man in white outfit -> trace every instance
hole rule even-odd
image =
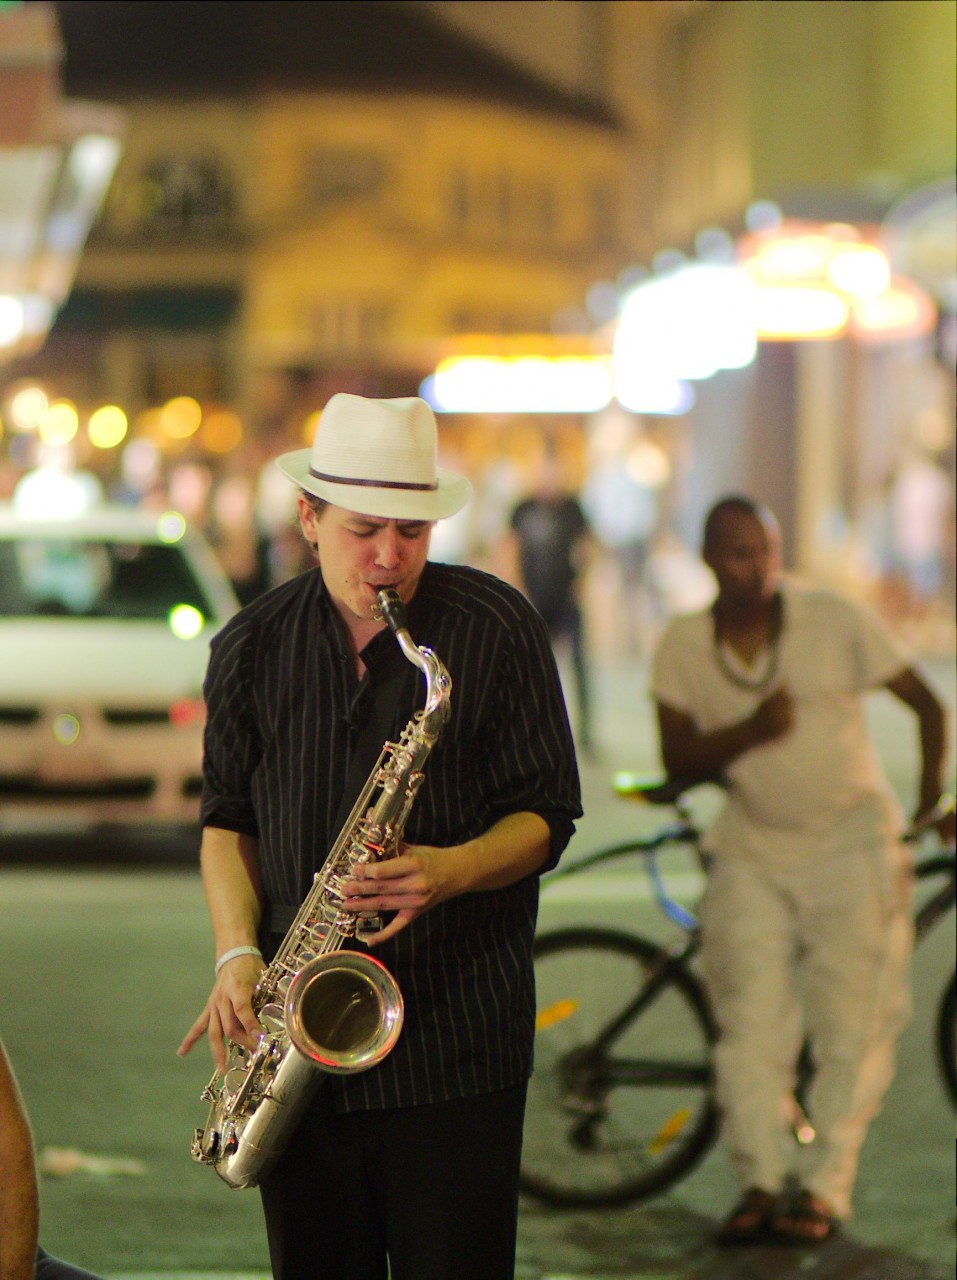
[[[732,496],[715,505],[705,523],[703,557],[717,579],[718,594],[710,609],[672,621],[656,652],[652,677],[664,766],[673,778],[724,774],[729,799],[706,837],[712,856],[702,913],[704,973],[719,1029],[715,1071],[725,1134],[744,1193],[717,1235],[721,1243],[740,1244],[771,1238],[798,1243],[823,1241],[848,1216],[860,1149],[894,1072],[895,1043],[910,1013],[911,865],[900,837],[904,821],[869,738],[862,694],[883,686],[915,712],[919,725],[921,764],[915,822],[934,812],[942,792],[946,718],[942,704],[899,645],[868,611],[834,593],[780,579],[780,537],[772,514],[750,499]],[[809,1104],[816,1137],[794,1168],[789,1128],[796,1055],[805,1030],[812,1038],[816,1068]],[[941,822],[952,839],[953,815]]]

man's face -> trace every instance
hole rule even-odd
[[[308,543],[316,545],[323,579],[333,601],[346,618],[370,620],[378,589],[392,587],[406,603],[412,598],[427,560],[432,522],[386,519],[359,514],[334,506],[326,506],[319,516],[301,496],[298,517]]]
[[[716,577],[721,599],[729,603],[757,604],[769,599],[774,595],[780,570],[780,538],[776,527],[745,511],[729,510],[721,516],[713,532],[710,546],[705,549],[704,560]]]

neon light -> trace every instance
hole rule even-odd
[[[850,327],[852,332],[859,341],[870,343],[903,341],[932,334],[936,325],[936,309],[929,295],[911,282],[903,279],[895,279],[892,286],[877,296],[857,299],[852,308]]]
[[[846,328],[849,315],[849,304],[838,294],[826,288],[785,286],[763,286],[756,291],[756,324],[758,336],[763,339],[837,338]]]
[[[631,412],[655,416],[677,416],[687,412],[693,407],[696,397],[693,387],[687,382],[672,379],[656,378],[639,370],[631,370],[619,369],[616,384],[616,397],[621,406]]]
[[[877,247],[866,245],[852,245],[837,251],[833,256],[827,268],[827,278],[834,287],[844,293],[862,297],[874,297],[886,291],[891,283],[890,265],[886,255]]]
[[[433,375],[423,381],[419,392],[438,412],[481,413],[584,413],[595,412],[609,404],[613,394],[612,363],[608,356],[546,357],[540,356],[500,357],[464,357],[442,360]]]
[[[721,369],[743,368],[753,362],[756,352],[754,287],[748,277],[734,266],[697,264],[639,286],[625,298],[613,347],[618,388],[632,386],[636,378],[644,384],[708,379]]]

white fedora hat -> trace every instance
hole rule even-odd
[[[465,506],[472,488],[465,476],[437,467],[437,426],[431,407],[421,398],[372,399],[348,393],[337,393],[328,401],[319,418],[311,448],[281,454],[275,461],[282,472],[303,490],[348,510],[383,518],[430,521],[450,516]]]

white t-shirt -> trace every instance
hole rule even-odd
[[[651,690],[654,699],[690,716],[701,732],[711,732],[747,718],[775,688],[786,687],[794,699],[795,721],[791,731],[781,738],[743,753],[725,771],[730,784],[728,801],[707,836],[707,847],[715,853],[751,857],[775,863],[835,852],[864,843],[881,843],[901,832],[903,817],[885,778],[869,735],[863,693],[885,683],[910,665],[910,656],[868,610],[831,592],[785,581],[782,585],[783,615],[776,674],[766,689],[754,690],[738,687],[721,669],[714,650],[713,621],[710,609],[674,619],[662,637],[652,667]],[[769,653],[760,654],[751,670],[726,645],[722,650],[723,664],[755,683],[769,667]]]

